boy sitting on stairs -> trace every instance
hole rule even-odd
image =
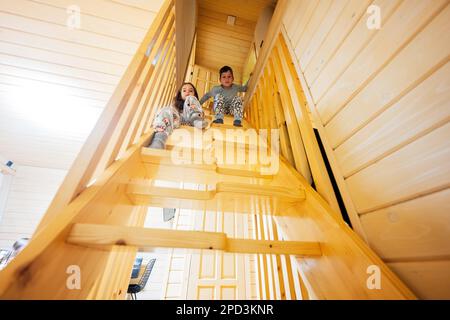
[[[214,97],[214,107],[215,119],[212,123],[223,124],[224,114],[232,114],[234,118],[233,126],[242,127],[241,122],[243,115],[243,101],[238,95],[239,92],[246,92],[248,82],[244,85],[237,85],[233,83],[234,79],[232,68],[228,66],[225,66],[220,69],[220,86],[215,86],[199,100],[201,105],[210,99],[208,98]]]

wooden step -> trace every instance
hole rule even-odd
[[[109,247],[115,245],[138,247],[142,251],[151,251],[156,247],[197,249],[210,250],[221,250],[226,252],[239,253],[280,254],[306,256],[322,256],[321,248],[319,243],[315,242],[289,241],[257,240],[230,238],[224,233],[214,232],[172,230],[162,229],[156,229],[137,227],[131,227],[97,224],[86,224],[76,223],[72,228],[66,242],[71,244],[92,247]]]
[[[214,190],[198,191],[200,190],[181,189],[161,187],[157,187],[149,185],[137,184],[129,184],[127,191],[130,194],[135,194],[148,195],[149,197],[156,196],[184,199],[199,200],[211,200],[218,195],[224,195],[237,196],[241,195],[246,196],[255,196],[277,198],[289,202],[294,202],[303,201],[305,198],[305,192],[301,189],[292,189],[284,187],[274,186],[266,186],[260,185],[225,182],[218,182]]]
[[[256,165],[246,164],[227,165],[217,164],[215,159],[212,160],[213,163],[207,163],[201,159],[205,159],[205,152],[213,152],[213,150],[207,150],[183,148],[177,151],[171,150],[164,150],[149,148],[142,148],[141,153],[142,162],[146,164],[155,164],[174,167],[174,170],[182,171],[187,168],[208,171],[223,175],[239,176],[263,179],[273,179],[273,175],[269,174],[263,174],[260,166]]]
[[[166,149],[172,150],[176,147],[181,148],[183,147],[195,149],[210,149],[214,143],[212,138],[208,140],[206,134],[200,145],[194,141],[194,132],[200,134],[205,133],[207,129],[201,130],[191,126],[182,125],[168,137],[166,144]],[[187,139],[183,131],[188,131],[191,139]]]
[[[195,149],[208,149],[219,143],[227,144],[231,145],[232,144],[240,148],[246,148],[246,150],[253,149],[258,150],[259,145],[267,149],[267,143],[261,139],[255,138],[251,142],[248,136],[251,132],[252,128],[240,128],[228,125],[218,125],[210,123],[206,129],[201,130],[191,126],[182,125],[169,136],[166,145],[166,149],[172,149],[176,147],[187,147]],[[233,134],[241,134],[245,134],[245,141],[236,138]],[[198,141],[195,141],[196,135],[203,135],[200,146]],[[255,131],[254,133],[256,137],[257,132]],[[190,136],[186,137],[188,133]]]
[[[224,182],[216,183],[215,189],[211,190],[194,190],[162,187],[133,183],[128,184],[127,191],[127,195],[134,205],[143,205],[157,207],[164,207],[181,208],[197,210],[221,210],[248,213],[252,211],[252,207],[255,202],[264,203],[273,214],[279,214],[288,207],[294,206],[305,199],[305,195],[304,190],[300,189],[296,190],[282,187],[277,187],[249,184],[244,184]]]
[[[185,159],[172,150],[162,149],[147,148],[143,147],[141,151],[141,158],[144,163],[150,163],[171,166],[180,166],[186,168],[194,168],[204,170],[215,171],[217,167],[215,163],[211,164],[202,163],[198,164],[193,161],[189,159]],[[202,157],[203,155],[203,149],[183,149],[182,152],[191,152],[191,159],[196,159],[196,154]]]
[[[151,177],[156,180],[176,181],[179,182],[201,184],[212,184],[214,185],[219,182],[227,182],[250,183],[262,185],[273,185],[281,184],[281,182],[276,183],[282,179],[276,179],[276,181],[270,176],[262,176],[261,178],[257,178],[253,172],[245,168],[240,172],[236,172],[232,171],[240,169],[226,169],[222,175],[222,167],[218,166],[215,170],[209,170],[211,171],[195,168],[191,168],[180,166],[172,166],[149,163],[144,163],[144,166],[147,173],[147,177]],[[138,177],[132,180],[146,179],[144,177]]]

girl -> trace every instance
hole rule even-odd
[[[177,128],[182,124],[193,126],[200,129],[203,129],[207,127],[208,123],[204,118],[204,114],[201,106],[198,100],[198,94],[196,89],[192,83],[183,83],[175,98],[172,106],[162,108],[158,113],[155,119],[153,127],[156,129],[152,140],[149,146],[150,148],[164,149],[168,136]]]

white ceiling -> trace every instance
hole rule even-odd
[[[0,0],[0,155],[21,165],[63,169],[68,169],[82,145],[116,86],[164,0]],[[80,8],[79,21],[75,12]],[[79,28],[70,27],[75,25],[80,22]]]

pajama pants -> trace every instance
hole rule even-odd
[[[204,114],[201,106],[199,102],[196,98],[192,96],[188,96],[185,101],[181,115],[179,113],[174,107],[165,107],[160,110],[155,118],[154,125],[155,130],[161,132],[166,132],[169,136],[173,131],[174,129],[178,128],[181,124],[185,125],[196,126],[196,121],[200,121],[204,120]]]
[[[230,103],[226,103],[224,97],[220,94],[216,94],[214,101],[214,111],[216,119],[223,119],[225,114],[230,114],[234,116],[234,120],[242,120],[243,116],[243,102],[241,97],[237,96],[234,97]]]

